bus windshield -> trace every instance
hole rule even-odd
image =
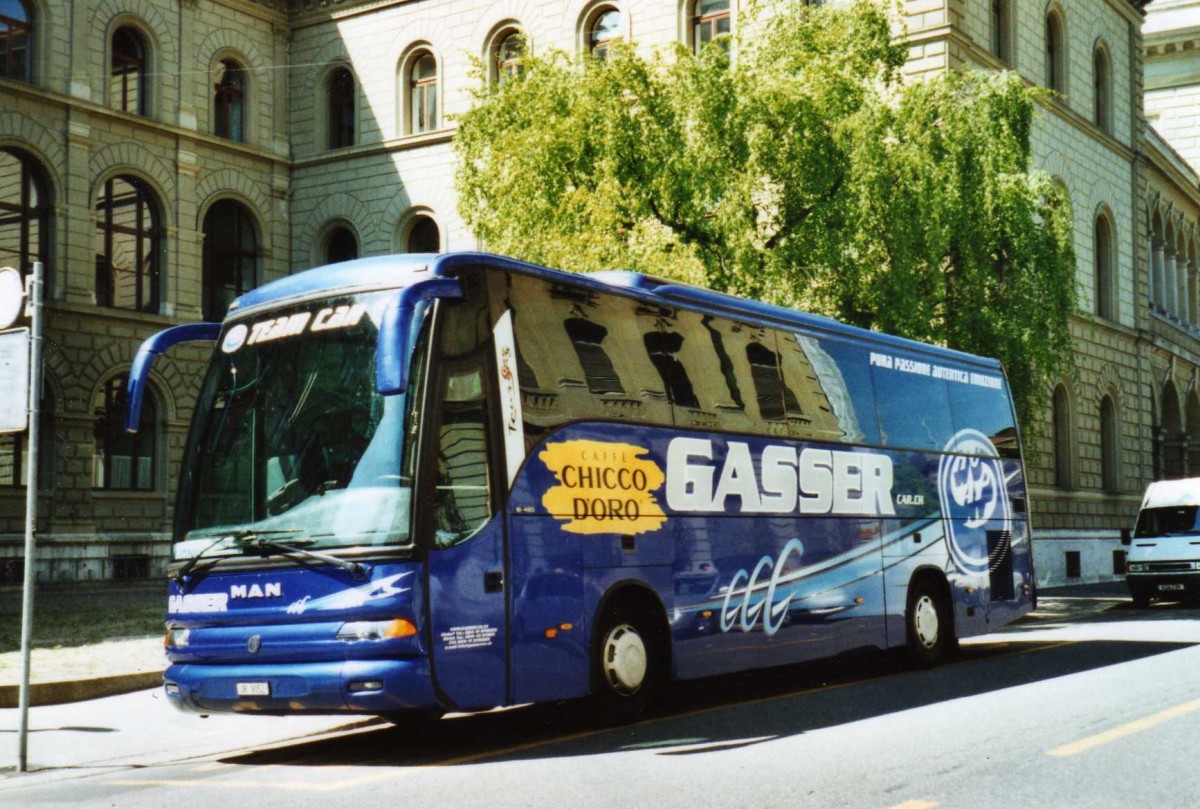
[[[335,298],[236,323],[225,329],[201,391],[183,468],[174,557],[183,560],[205,551],[222,537],[268,536],[284,543],[301,541],[308,547],[408,545],[412,477],[402,460],[407,395],[381,396],[374,381],[378,321],[392,293],[385,292]]]

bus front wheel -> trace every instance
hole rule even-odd
[[[913,582],[909,589],[906,614],[907,653],[910,663],[916,668],[930,668],[944,661],[952,652],[956,645],[951,608],[943,590],[934,586],[926,579]]]
[[[661,640],[646,617],[627,607],[619,606],[606,612],[601,619],[596,635],[592,672],[592,701],[598,719],[606,724],[621,724],[636,720],[645,714],[660,691],[666,672],[666,663]]]

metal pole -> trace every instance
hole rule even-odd
[[[18,772],[27,772],[27,747],[33,605],[35,578],[35,529],[37,513],[40,403],[42,382],[42,318],[43,262],[35,262],[33,266],[33,279],[30,291],[31,330],[28,441],[26,481],[26,511],[21,649],[22,669],[19,694]]]

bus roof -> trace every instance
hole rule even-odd
[[[452,271],[476,267],[502,269],[599,292],[615,292],[656,304],[685,308],[779,328],[796,328],[815,335],[844,338],[863,344],[931,355],[949,360],[1000,369],[999,361],[840,323],[836,320],[630,271],[608,271],[581,273],[563,271],[483,252],[457,252],[441,254],[402,254],[365,258],[315,268],[268,283],[239,297],[230,305],[230,316],[252,309],[275,306],[312,297],[402,287],[422,278],[444,276]]]

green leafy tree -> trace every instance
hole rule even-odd
[[[1008,370],[1022,420],[1028,422],[1044,401],[1047,380],[1070,368],[1069,318],[1076,303],[1071,214],[1064,193],[1045,174],[1031,170],[1030,130],[1037,93],[1012,74],[950,73],[919,81],[902,81],[905,47],[893,41],[886,9],[865,0],[847,6],[811,8],[792,0],[742,10],[737,41],[716,43],[695,56],[682,47],[646,56],[628,46],[616,46],[605,61],[580,64],[561,52],[524,54],[521,73],[498,83],[481,82],[471,109],[461,117],[456,142],[459,213],[490,250],[569,269],[632,268],[828,315],[862,326],[1001,358]]]

